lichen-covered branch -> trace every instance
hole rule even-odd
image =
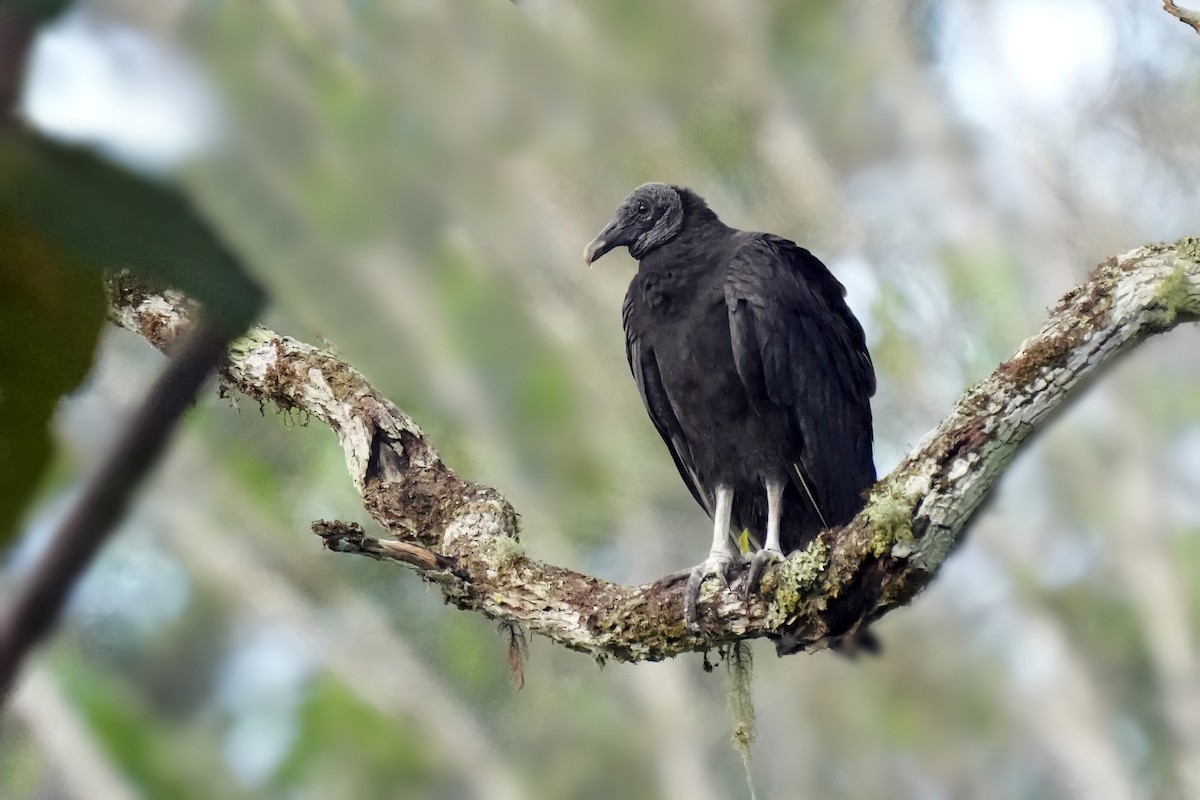
[[[806,550],[792,554],[764,577],[762,597],[745,599],[711,579],[702,592],[701,632],[688,631],[683,624],[684,585],[676,575],[645,586],[624,586],[530,558],[518,540],[517,514],[497,490],[467,481],[446,467],[417,425],[350,366],[328,352],[259,327],[233,346],[224,374],[226,384],[264,403],[306,411],[335,431],[366,510],[393,539],[369,537],[355,524],[322,521],[313,525],[330,549],[403,563],[437,585],[453,605],[514,623],[599,659],[655,660],[755,637],[773,636],[781,653],[824,646],[856,634],[887,611],[904,604],[926,585],[962,538],[972,518],[1022,446],[1089,378],[1146,337],[1200,317],[1200,240],[1188,238],[1172,244],[1142,247],[1099,265],[1084,284],[1067,293],[1052,310],[1046,324],[988,378],[966,391],[947,418],[872,490],[866,508],[847,527],[823,532]],[[111,283],[111,319],[161,348],[168,348],[191,318],[190,305],[178,293],[147,293],[123,277]]]

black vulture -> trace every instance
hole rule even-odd
[[[724,224],[696,192],[662,183],[647,183],[632,191],[583,254],[588,264],[621,245],[640,263],[623,303],[627,358],[644,404],[691,493],[715,523],[710,555],[690,572],[685,619],[691,628],[698,623],[698,592],[706,575],[719,574],[729,585],[744,565],[736,537],[744,528],[760,548],[750,560],[743,590],[755,592],[767,564],[806,545],[824,528],[847,523],[864,505],[866,491],[875,481],[870,400],[877,384],[861,325],[845,303],[845,289],[820,260],[790,240],[764,233],[739,231]]]

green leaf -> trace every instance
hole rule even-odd
[[[76,387],[89,370],[106,312],[101,276],[69,258],[49,240],[0,208],[0,487],[0,548],[12,540],[18,520],[51,461],[52,447],[47,426],[60,396]]]
[[[200,216],[185,195],[169,185],[127,171],[82,148],[52,142],[22,128],[10,127],[0,135],[0,212],[6,212],[41,233],[74,258],[100,271],[131,270],[147,280],[177,288],[203,304],[214,322],[238,333],[252,322],[262,302],[263,292],[241,267],[239,261]]]
[[[179,191],[168,185],[128,172],[83,149],[52,142],[14,125],[0,126],[0,482],[0,548],[12,540],[19,518],[50,462],[52,450],[47,427],[59,397],[75,388],[88,371],[105,311],[103,273],[129,269],[148,282],[179,288],[206,307],[210,321],[238,333],[252,322],[263,299],[262,291]]]
[[[738,539],[738,545],[739,549],[742,554],[751,554],[754,550],[753,545],[750,539],[749,529],[743,529]]]
[[[0,0],[0,5],[6,5],[8,9],[30,21],[45,21],[57,16],[70,5],[70,0],[10,0],[6,3]]]

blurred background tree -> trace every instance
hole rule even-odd
[[[846,284],[878,364],[877,463],[883,474],[947,411],[958,392],[1002,361],[1094,263],[1146,242],[1195,234],[1200,223],[1200,38],[1156,6],[1100,0],[861,0],[855,3],[481,2],[315,3],[88,0],[41,33],[29,73],[22,113],[39,127],[142,170],[173,175],[245,259],[273,301],[267,323],[305,339],[325,338],[421,424],[457,472],[501,489],[522,514],[526,547],[538,557],[630,583],[690,565],[708,529],[645,416],[624,362],[618,309],[633,266],[620,258],[585,271],[578,253],[632,185],[656,179],[695,187],[731,225],[783,233],[816,251]],[[747,788],[728,738],[725,676],[700,670],[700,657],[598,670],[590,659],[533,640],[523,692],[510,689],[503,638],[486,619],[454,612],[403,569],[323,554],[307,523],[318,517],[364,517],[328,431],[210,393],[196,409],[116,539],[74,594],[64,628],[32,661],[0,729],[0,796],[17,798],[234,797],[741,797]],[[1194,328],[1147,344],[1053,426],[1008,475],[996,499],[928,593],[877,626],[884,655],[852,662],[827,653],[779,660],[757,644],[755,783],[762,797],[1172,798],[1200,795],[1200,357]],[[162,360],[136,336],[106,329],[93,373],[54,418],[61,452],[8,562],[6,582],[16,581]]]

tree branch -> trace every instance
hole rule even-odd
[[[746,600],[712,580],[703,586],[701,632],[688,632],[683,623],[684,583],[677,575],[641,587],[624,586],[529,558],[518,541],[518,516],[497,490],[464,480],[444,464],[417,425],[350,366],[327,352],[260,327],[233,345],[224,373],[226,384],[264,403],[311,414],[334,430],[366,510],[396,541],[368,536],[356,524],[321,521],[313,525],[329,549],[405,564],[439,587],[454,606],[520,624],[563,645],[603,659],[654,660],[756,637],[773,636],[781,652],[818,648],[860,633],[869,623],[913,598],[936,574],[1017,452],[1085,383],[1121,354],[1150,336],[1200,316],[1200,240],[1191,237],[1169,245],[1150,245],[1108,260],[1056,304],[1043,328],[986,379],[964,393],[949,416],[872,490],[865,510],[844,528],[824,531],[806,550],[792,554],[764,577],[762,597]],[[124,277],[110,284],[111,319],[163,349],[189,325],[193,308],[179,293],[148,294]]]
[[[1164,10],[1185,24],[1189,26],[1198,33],[1200,33],[1200,12],[1193,11],[1179,8],[1173,0],[1164,0]]]

